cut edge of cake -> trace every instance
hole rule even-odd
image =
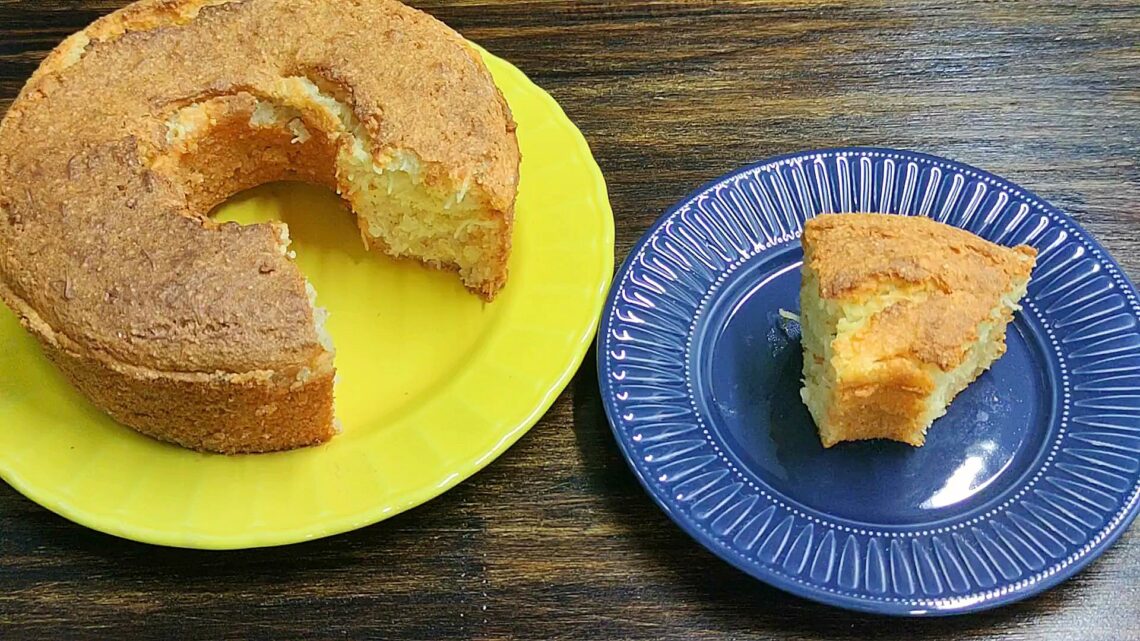
[[[817,426],[822,444],[828,448],[841,441],[885,438],[922,446],[929,426],[946,412],[953,399],[1006,352],[1005,332],[1026,291],[1036,252],[1028,247],[1009,248],[995,245],[963,231],[928,219],[878,214],[830,214],[809,221],[804,235],[805,258],[800,302],[804,357],[802,398]],[[868,256],[863,267],[881,261],[881,273],[855,269],[837,278],[833,269],[826,286],[822,283],[817,252],[830,250],[813,230],[824,219],[831,225],[844,225],[843,219],[872,227],[919,226],[924,237],[939,237],[951,271],[964,252],[985,249],[992,264],[956,278],[942,278],[936,273],[923,273],[923,262],[896,255]],[[896,351],[869,344],[881,319],[893,315],[921,316],[924,308],[954,309],[959,299],[978,304],[987,297],[988,311],[975,323],[959,324],[938,339],[960,345],[949,358],[935,357],[921,349]],[[907,229],[885,232],[889,242],[906,242]],[[970,292],[971,280],[987,282],[982,292]],[[928,328],[914,328],[915,336],[922,336]],[[926,262],[937,265],[937,251]],[[1005,285],[995,292],[994,283],[1003,281]],[[842,280],[841,293],[834,285]]]
[[[327,138],[334,154],[331,177],[317,181],[332,186],[353,211],[365,246],[396,258],[411,259],[437,269],[456,272],[466,288],[490,303],[506,283],[514,215],[513,200],[484,187],[473,173],[439,175],[429,170],[431,163],[411,149],[393,147],[380,150],[361,121],[332,85],[320,85],[312,77],[296,76],[282,78],[266,92],[250,94],[254,102],[248,124],[252,131],[280,132],[292,137],[292,144],[305,144],[315,137]],[[199,140],[209,135],[216,117],[212,112],[218,98],[183,106],[168,118],[166,140],[175,165],[194,152]]]

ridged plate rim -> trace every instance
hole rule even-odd
[[[612,342],[618,334],[625,341],[633,340],[627,330],[631,326],[618,316],[619,300],[626,296],[627,316],[629,301],[647,297],[645,291],[670,286],[661,278],[647,284],[643,273],[641,289],[625,291],[630,279],[631,265],[645,254],[647,246],[682,214],[736,180],[797,162],[810,162],[816,159],[845,157],[854,160],[877,157],[902,161],[913,160],[961,172],[1016,196],[1056,224],[1076,236],[1068,243],[1079,242],[1106,269],[1126,300],[1124,307],[1133,318],[1140,315],[1136,289],[1107,251],[1073,219],[1031,192],[991,173],[969,165],[925,153],[881,147],[844,147],[782,154],[740,168],[705,184],[668,209],[650,228],[631,250],[616,275],[608,297],[599,333],[597,364],[604,405],[612,430],[624,457],[641,484],[663,511],[692,538],[724,560],[756,578],[798,596],[852,610],[899,616],[940,616],[984,610],[1023,599],[1052,587],[1078,572],[1117,540],[1140,511],[1140,476],[1122,496],[1121,507],[1106,518],[1106,525],[1088,536],[1078,550],[1028,579],[1001,582],[979,595],[944,599],[876,599],[819,586],[787,576],[725,544],[698,522],[689,509],[656,484],[649,465],[638,453],[638,447],[630,433],[633,414],[623,414],[622,404],[629,400],[628,390],[618,391],[615,381],[619,361],[629,356],[624,343],[616,354]],[[756,251],[775,250],[798,241],[799,233],[794,233]],[[694,318],[681,345],[672,346],[684,351],[686,360],[696,322]],[[721,222],[707,224],[710,236],[724,232]],[[780,546],[792,547],[792,523]],[[831,553],[844,542],[838,537],[829,539]],[[797,187],[784,183],[794,193],[788,194],[790,204],[798,196]],[[793,219],[795,207],[788,212],[778,207],[780,214]],[[695,311],[698,317],[708,296],[703,296]],[[845,530],[854,534],[861,528],[853,526]],[[685,392],[691,395],[691,385],[685,382]],[[1062,364],[1063,377],[1068,381],[1068,373]],[[774,525],[774,516],[769,518],[768,525]],[[1033,296],[1026,306],[1033,306]],[[803,217],[794,224],[802,225]]]

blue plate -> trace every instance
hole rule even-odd
[[[609,420],[628,462],[651,496],[682,529],[721,558],[763,581],[798,595],[844,608],[896,615],[939,615],[981,610],[1024,598],[1072,576],[1120,536],[1140,507],[1140,309],[1136,290],[1105,250],[1071,218],[1031,193],[987,172],[934,156],[889,149],[856,148],[783,155],[735,172],[706,186],[665,214],[634,248],[614,282],[599,334],[599,375]],[[874,212],[928,216],[1005,245],[1030,244],[1040,253],[1024,308],[1008,331],[1008,353],[955,400],[946,416],[935,422],[922,449],[885,441],[846,443],[824,451],[799,394],[802,358],[796,323],[781,318],[780,310],[797,311],[802,255],[798,239],[804,220],[822,212]]]

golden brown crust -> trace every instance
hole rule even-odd
[[[105,363],[67,352],[51,345],[45,345],[45,353],[60,369],[72,384],[116,420],[154,438],[195,450],[229,454],[272,452],[322,443],[334,437],[333,397],[334,373],[331,368],[301,383],[276,380],[266,372],[264,376],[225,374],[186,376],[153,375],[140,377],[136,371],[122,371]]]
[[[883,214],[823,214],[806,222],[802,242],[812,257],[812,267],[819,274],[822,297],[829,299],[857,296],[887,282],[900,286],[911,284],[929,284],[943,291],[978,291],[981,295],[1004,290],[1012,278],[1028,279],[1036,252],[1029,246],[1004,247],[985,240],[967,231],[921,216],[899,216]]]
[[[1037,251],[1027,246],[1009,248],[991,243],[975,235],[928,218],[875,214],[828,214],[807,221],[802,240],[805,251],[805,267],[817,273],[821,298],[828,300],[861,300],[887,289],[917,294],[912,300],[902,300],[877,314],[862,332],[853,337],[850,348],[875,360],[897,357],[936,365],[947,372],[960,364],[965,353],[962,347],[975,341],[977,325],[989,316],[996,300],[1016,282],[1028,280]]]
[[[1012,318],[1013,310],[999,301],[1029,280],[1037,252],[1026,245],[1007,249],[969,233],[926,218],[875,214],[823,215],[807,222],[802,239],[805,252],[805,282],[817,283],[821,300],[853,306],[871,316],[831,341],[831,364],[837,376],[826,403],[825,415],[816,416],[825,448],[840,441],[887,438],[919,446],[924,443],[926,429],[931,419],[929,402],[937,387],[936,372],[951,372],[966,363],[979,340],[979,328],[986,322],[994,322],[993,309],[1000,308],[996,322],[1001,328],[982,349],[977,368],[947,392],[946,403],[1005,352],[1004,327]]]
[[[423,161],[424,181],[435,185],[471,184],[510,224],[519,162],[512,118],[483,63],[460,36],[432,18],[392,0],[329,2],[322,0],[144,0],[105,17],[65,42],[45,60],[0,124],[0,296],[21,315],[76,384],[120,420],[149,433],[193,447],[231,451],[262,451],[248,415],[286,396],[298,414],[278,413],[296,424],[279,421],[282,448],[311,443],[313,434],[331,435],[331,367],[318,337],[302,274],[283,253],[279,233],[273,225],[215,225],[205,217],[210,207],[233,193],[262,182],[295,178],[332,185],[333,149],[323,135],[295,144],[285,127],[245,127],[257,98],[272,99],[283,75],[303,77],[323,86],[334,86],[365,128],[377,159],[407,149]],[[189,141],[168,139],[168,119],[190,104],[208,110],[212,122],[207,136]],[[329,383],[327,396],[311,384],[299,392],[288,383],[307,369]],[[149,390],[178,391],[163,420],[159,400]],[[255,384],[232,384],[243,375],[266,370],[275,376]],[[96,386],[94,375],[108,369],[127,373]],[[190,427],[194,405],[205,419],[197,434]],[[217,429],[236,435],[228,442],[203,431]],[[207,409],[228,393],[223,412]],[[188,374],[205,376],[201,385],[186,383]],[[479,292],[490,299],[493,286]]]

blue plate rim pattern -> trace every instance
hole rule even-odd
[[[1070,235],[1104,269],[1126,299],[1123,307],[1134,316],[1140,316],[1137,290],[1105,248],[1076,221],[1030,191],[983,169],[926,153],[881,147],[841,147],[781,154],[742,167],[702,185],[667,210],[635,244],[616,273],[604,310],[598,336],[597,369],[605,410],[621,452],[636,477],[660,508],[687,534],[729,564],[773,586],[802,597],[852,610],[899,616],[943,616],[984,610],[1017,601],[1051,588],[1080,571],[1117,540],[1140,511],[1140,478],[1124,492],[1120,508],[1107,516],[1103,527],[1095,528],[1074,551],[1017,581],[998,579],[992,587],[965,595],[938,599],[877,597],[834,589],[781,573],[779,569],[749,558],[720,541],[655,486],[647,467],[640,465],[631,437],[623,431],[625,423],[612,375],[615,360],[612,348],[619,301],[634,260],[641,256],[662,230],[690,206],[732,181],[767,169],[824,158],[878,158],[916,161],[963,174],[1014,195]],[[1059,447],[1069,412],[1069,374],[1054,338],[1054,345],[1065,381],[1064,417],[1053,452]],[[771,239],[770,245],[754,246],[753,254],[738,261],[736,266],[761,253],[799,240],[799,231]],[[686,358],[690,350],[696,318],[684,337]],[[709,296],[704,295],[695,310],[698,317]],[[684,387],[691,398],[691,379],[686,372]],[[1029,486],[1007,503],[1020,498],[1036,481],[1036,476]],[[938,549],[934,551],[939,563],[945,565]],[[885,537],[892,542],[900,539],[891,533]],[[853,539],[858,527],[847,528]],[[830,540],[831,550],[842,541]],[[878,211],[852,208],[845,211]],[[781,546],[791,538],[788,531]],[[1012,228],[1011,224],[1002,235],[1007,236]],[[1045,275],[1053,277],[1060,268]]]

